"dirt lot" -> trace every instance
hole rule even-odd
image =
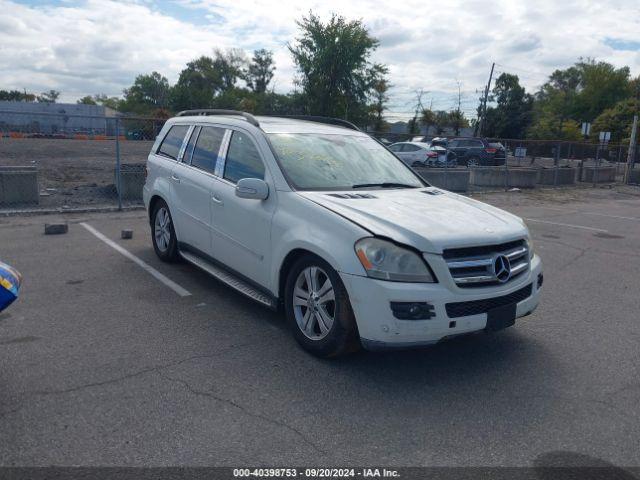
[[[60,206],[64,205],[73,206],[116,203],[117,199],[114,184],[114,173],[116,161],[116,141],[77,140],[67,139],[22,139],[0,138],[0,165],[27,166],[39,166],[39,187],[44,196],[41,197],[41,207]],[[120,146],[122,164],[132,163],[139,164],[144,163],[153,143],[149,141],[121,141]]]

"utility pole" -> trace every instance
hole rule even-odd
[[[625,174],[624,183],[628,183],[630,180],[632,170],[634,165],[637,140],[638,121],[640,102],[640,80],[639,80],[636,87],[636,92],[635,113],[632,128],[629,147],[627,159],[627,166]]]
[[[462,121],[461,123],[461,85],[460,81],[456,80],[458,88],[458,98],[456,116],[454,128],[455,130],[455,135],[458,136],[461,134],[459,132]]]
[[[492,63],[492,65],[488,82],[485,88],[484,95],[482,103],[482,112],[479,124],[479,135],[482,136],[486,115],[487,104],[490,87],[495,66],[495,63]]]

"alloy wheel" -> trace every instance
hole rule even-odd
[[[296,280],[293,293],[293,308],[296,321],[301,332],[308,338],[312,340],[321,340],[329,333],[335,320],[336,306],[334,288],[329,277],[324,270],[316,266],[308,266],[301,271]]]
[[[171,220],[168,210],[162,206],[156,213],[154,225],[154,234],[157,247],[161,252],[165,252],[168,250],[171,238],[171,232],[170,228]]]

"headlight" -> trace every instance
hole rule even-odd
[[[356,255],[365,269],[369,277],[386,280],[409,282],[433,283],[435,280],[424,260],[414,251],[401,247],[389,241],[370,237],[359,240],[355,245]]]
[[[527,239],[527,244],[529,251],[529,259],[532,260],[534,256],[534,244],[533,240],[530,235]]]

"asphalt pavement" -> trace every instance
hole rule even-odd
[[[255,304],[188,264],[163,264],[155,256],[144,211],[64,216],[70,232],[57,236],[43,236],[44,223],[56,220],[51,216],[0,218],[0,258],[20,270],[25,278],[20,299],[0,316],[0,465],[85,465],[89,466],[252,465],[526,466],[556,464],[640,466],[640,190],[578,190],[556,192],[515,192],[477,197],[525,217],[545,266],[545,286],[539,310],[502,332],[464,337],[419,350],[381,353],[362,352],[332,361],[315,359],[297,347],[280,314]],[[84,222],[141,261],[133,261],[97,237],[80,223]],[[179,285],[189,295],[181,295],[143,264]],[[120,240],[121,229],[133,229],[133,240]]]

